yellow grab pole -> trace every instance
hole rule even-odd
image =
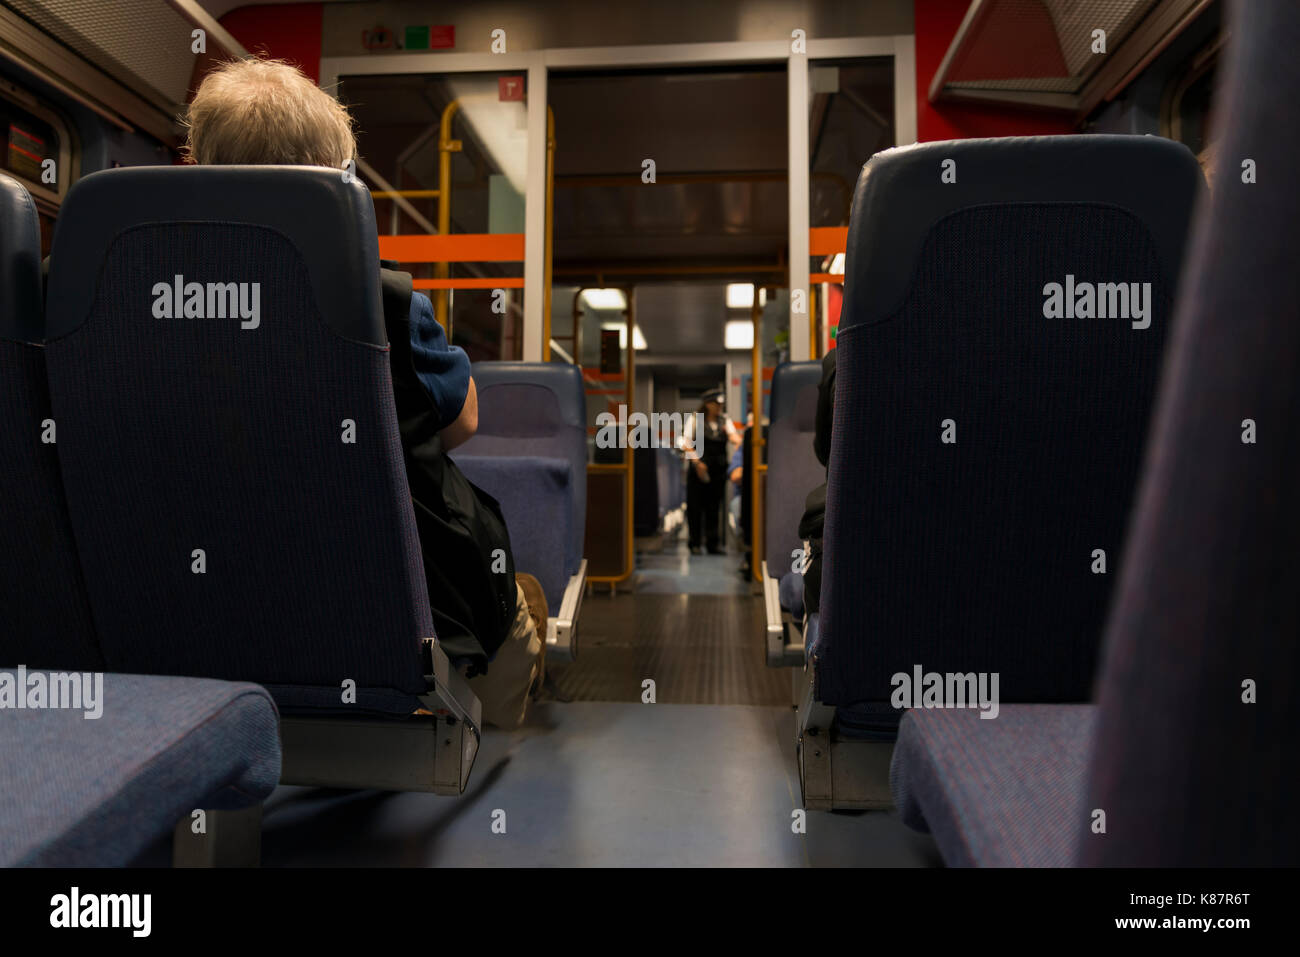
[[[451,138],[452,120],[460,108],[460,99],[454,99],[445,108],[441,117],[439,144],[438,230],[440,235],[448,235],[450,230],[451,153],[461,151],[463,142]],[[436,318],[444,328],[449,343],[452,337],[451,319],[448,307],[450,290],[436,289],[435,308]],[[449,263],[436,263],[435,274],[438,279],[447,279],[449,275]]]
[[[810,284],[808,305],[810,326],[809,339],[810,350],[809,359],[817,360],[819,351],[816,285]]]
[[[624,571],[619,580],[624,580],[632,575],[635,565],[634,518],[634,454],[631,441],[625,441],[624,458],[626,473],[625,539],[626,545]],[[635,354],[635,318],[634,297],[635,287],[625,287],[626,303],[625,320],[627,332],[627,351],[626,400],[629,422],[635,409],[634,400]]]

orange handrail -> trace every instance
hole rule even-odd
[[[523,262],[525,255],[525,236],[521,233],[506,234],[463,234],[441,235],[415,234],[378,236],[380,258],[414,263],[483,262]]]
[[[826,256],[845,251],[847,247],[847,240],[848,226],[843,227],[818,227],[810,228],[809,233],[810,242],[809,251],[809,256]]]

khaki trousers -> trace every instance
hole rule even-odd
[[[469,685],[481,702],[483,722],[503,729],[518,728],[525,718],[530,694],[535,683],[540,683],[544,670],[543,639],[538,635],[522,589],[517,584],[517,604],[515,617],[506,639],[489,665],[487,673],[470,679]]]

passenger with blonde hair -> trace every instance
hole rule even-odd
[[[513,728],[523,721],[531,693],[539,688],[544,675],[544,638],[548,611],[542,589],[534,576],[514,573],[507,530],[496,502],[466,481],[445,453],[469,439],[477,430],[477,394],[465,351],[449,344],[427,297],[411,291],[410,275],[383,268],[385,311],[398,417],[436,631],[446,654],[470,677],[470,684],[482,703],[485,722]],[[276,60],[253,58],[224,63],[210,72],[199,86],[185,117],[187,160],[200,165],[306,165],[343,169],[357,157],[352,119],[346,108],[292,65]],[[485,555],[503,551],[508,559],[503,573],[494,558],[491,568],[468,551]]]

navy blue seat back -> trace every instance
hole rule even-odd
[[[533,456],[564,459],[570,463],[575,492],[573,521],[565,552],[571,566],[564,571],[573,574],[582,555],[585,532],[587,443],[585,394],[580,366],[563,363],[538,363],[503,361],[473,363],[472,372],[478,394],[479,418],[477,434],[457,450],[453,456]]]
[[[36,668],[95,670],[102,667],[68,517],[57,458],[57,441],[62,435],[51,414],[44,359],[39,218],[27,189],[10,177],[0,173],[0,460],[3,464],[3,493],[0,497],[0,666],[27,665]]]
[[[1300,82],[1300,7],[1288,1],[1238,3],[1214,114],[1222,119],[1212,197],[1198,210],[1196,237],[1179,291],[1178,317],[1130,542],[1107,637],[1081,857],[1084,864],[1223,867],[1295,865],[1300,856],[1300,754],[1295,740],[1300,718],[1300,400],[1300,197],[1291,174],[1300,141],[1288,92]],[[1106,834],[1091,832],[1092,809],[1106,811]],[[1243,442],[1247,418],[1256,426],[1255,442]],[[1258,182],[1242,182],[1248,159]]]
[[[434,633],[396,421],[381,304],[374,207],[364,186],[321,167],[229,167],[122,168],[89,175],[72,188],[59,217],[48,289],[48,366],[65,488],[101,644],[114,670],[255,681],[269,687],[283,710],[331,709],[410,713],[424,689],[418,642]],[[200,285],[204,317],[162,317],[177,276]],[[208,284],[242,283],[250,313],[257,283],[258,316],[243,320]],[[356,705],[341,704],[341,686],[350,679],[359,690]]]
[[[792,569],[792,550],[802,547],[798,529],[808,493],[825,481],[825,470],[816,457],[813,446],[819,385],[822,373],[822,362],[813,361],[781,364],[773,372],[771,390],[771,417],[767,445],[767,478],[764,520],[764,555],[770,576],[779,579]]]
[[[817,685],[822,700],[837,705],[890,700],[892,675],[920,666],[942,672],[998,672],[1003,701],[1086,701],[1139,467],[1190,211],[1202,176],[1187,148],[1159,138],[1096,135],[936,142],[885,151],[868,161],[857,184],[851,215],[829,473]],[[1146,329],[1137,318],[1048,318],[1051,284],[1150,283]],[[1098,548],[1106,553],[1106,574],[1092,573]]]

